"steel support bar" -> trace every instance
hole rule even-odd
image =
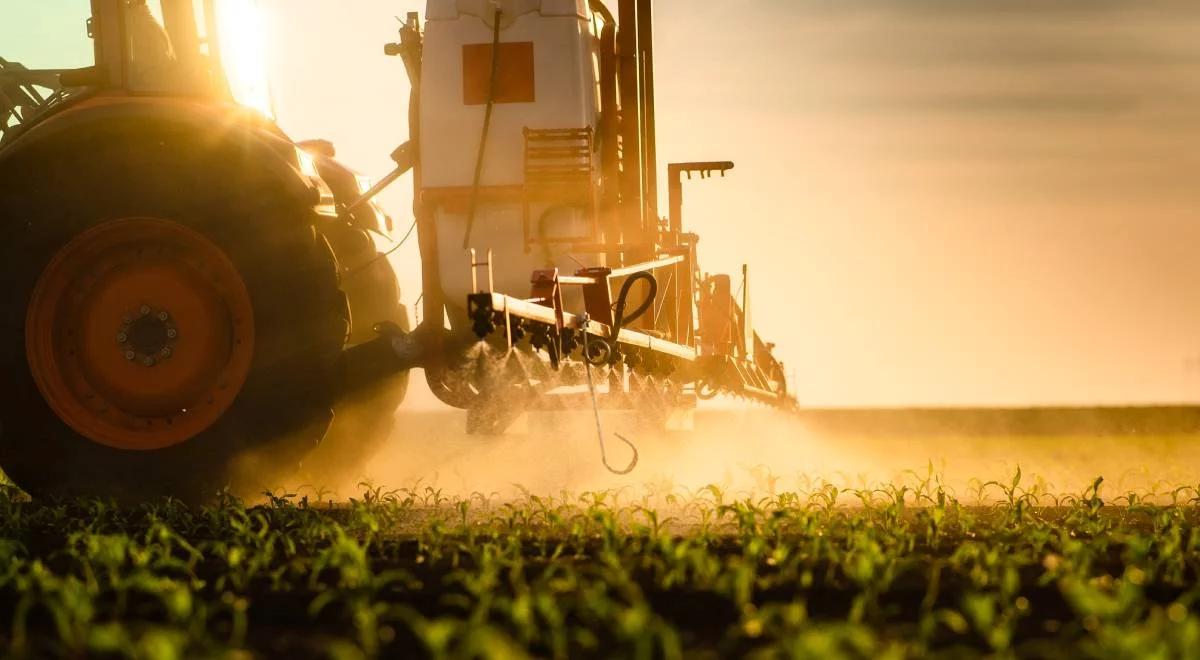
[[[485,304],[494,313],[503,314],[556,327],[558,323],[555,309],[535,302],[526,301],[495,293],[479,293],[469,297],[471,313],[479,312]],[[645,349],[689,361],[695,361],[698,357],[695,349],[651,336],[637,331],[622,329],[616,340],[619,344]],[[563,311],[562,323],[564,327],[576,330],[585,330],[588,334],[605,339],[612,339],[612,327],[593,321],[588,321],[586,329],[578,316]]]
[[[377,196],[397,180],[416,166],[416,158],[415,149],[410,142],[406,142],[392,152],[391,157],[396,166],[390,173],[348,205],[344,211],[344,215],[352,215],[358,208]]]
[[[627,276],[644,271],[650,271],[682,263],[685,259],[683,254],[659,259],[653,261],[636,264],[613,270],[608,276],[615,278]]]
[[[601,272],[606,279],[623,277],[646,271],[652,271],[682,263],[686,257],[682,255],[660,258],[654,261],[636,264],[613,270],[607,269],[587,269],[579,272]],[[559,275],[558,279],[559,285],[592,286],[598,284],[603,281],[600,277],[580,275],[570,276]]]

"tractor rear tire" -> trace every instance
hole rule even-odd
[[[348,318],[333,256],[315,228],[314,195],[302,186],[289,185],[254,151],[190,129],[125,122],[32,146],[0,166],[0,323],[0,466],[11,480],[35,497],[98,496],[134,501],[165,496],[200,502],[227,488],[242,496],[293,471],[322,438],[332,416],[339,356],[347,334]],[[132,450],[101,443],[66,422],[38,385],[27,348],[26,320],[39,283],[53,260],[71,241],[104,224],[131,218],[149,218],[185,228],[219,248],[240,276],[253,311],[253,353],[241,388],[221,416],[193,436],[160,448]],[[269,467],[235,481],[239,456],[268,447],[272,456]]]

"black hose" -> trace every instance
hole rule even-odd
[[[649,271],[644,270],[631,275],[620,288],[620,292],[617,296],[617,306],[613,313],[612,335],[606,341],[596,336],[592,341],[606,344],[604,352],[593,354],[588,353],[588,340],[583,341],[583,359],[591,365],[614,364],[620,359],[620,353],[617,347],[621,329],[646,315],[654,305],[654,300],[659,294],[659,283]],[[642,280],[646,281],[650,288],[645,300],[632,313],[625,313],[625,306],[629,304],[629,295],[634,289],[634,284]],[[584,324],[584,336],[587,336],[587,324]]]
[[[622,328],[642,317],[653,307],[658,291],[658,284],[656,279],[649,271],[642,271],[630,276],[623,284],[619,292],[614,312],[614,323],[610,337],[608,341],[607,362],[613,364],[620,359],[620,353],[616,348]],[[645,280],[649,286],[649,292],[638,308],[631,313],[625,312],[629,296],[635,283],[640,280]],[[588,359],[587,351],[585,346],[585,360]]]
[[[642,317],[652,308],[657,296],[658,286],[656,278],[648,271],[643,271],[634,274],[625,281],[620,290],[615,308],[614,317],[615,324],[613,330],[614,340],[619,333],[620,329]],[[640,280],[646,281],[649,286],[649,292],[639,307],[629,314],[625,312],[628,297],[632,290],[633,285]]]

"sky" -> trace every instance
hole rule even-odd
[[[754,323],[786,361],[802,403],[817,406],[1104,404],[1200,401],[1200,312],[1192,287],[1200,278],[1200,184],[1200,4],[1171,0],[670,0],[657,3],[656,46],[661,167],[668,161],[732,159],[738,166],[727,178],[695,183],[686,189],[685,224],[700,235],[704,270],[736,273],[749,262]],[[383,43],[396,39],[397,16],[424,9],[422,2],[395,0],[262,0],[276,111],[283,127],[298,139],[331,138],[347,163],[378,178],[389,170],[388,153],[406,137],[407,81],[400,61],[382,56]],[[405,228],[411,194],[406,179],[385,194],[384,202]],[[0,57],[16,37],[3,24],[31,0],[0,0]],[[414,245],[402,277],[409,303],[419,295],[419,268]],[[83,0],[44,0],[65,6]]]

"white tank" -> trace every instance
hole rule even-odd
[[[586,0],[429,0],[424,39],[420,115],[421,129],[422,201],[435,212],[441,277],[448,304],[462,307],[470,287],[469,253],[463,245],[485,113],[491,82],[491,58],[495,10],[501,9],[499,56],[492,117],[483,163],[477,207],[470,243],[481,255],[492,249],[496,291],[522,296],[527,294],[532,270],[557,266],[564,274],[576,271],[581,263],[590,266],[603,264],[600,255],[571,254],[568,244],[533,244],[527,252],[525,238],[526,198],[526,130],[585,130],[595,134],[598,116],[598,42]],[[528,202],[533,231],[552,236],[583,236],[590,233],[592,210],[581,198],[570,202]],[[599,183],[599,153],[595,150],[589,175],[593,192]]]

